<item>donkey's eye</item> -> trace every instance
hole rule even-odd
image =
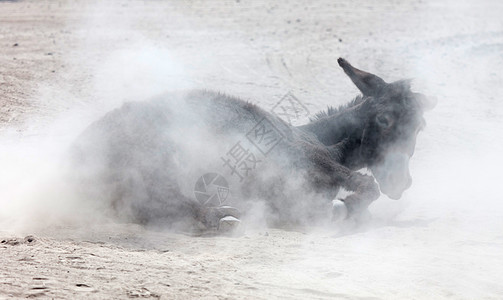
[[[392,124],[392,119],[390,115],[386,114],[382,115],[378,115],[376,118],[376,121],[379,126],[383,128],[389,128]]]

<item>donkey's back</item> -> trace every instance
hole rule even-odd
[[[226,176],[231,185],[231,195],[227,202],[243,210],[251,206],[250,202],[274,199],[283,202],[301,187],[286,186],[294,178],[302,186],[302,177],[307,171],[309,160],[305,156],[303,145],[317,143],[315,137],[291,126],[275,116],[252,104],[220,93],[208,91],[192,91],[185,93],[168,94],[148,101],[127,103],[90,125],[73,144],[71,154],[76,177],[88,197],[109,202],[120,217],[142,223],[192,224],[203,220],[214,224],[214,220],[205,220],[206,207],[194,198],[194,185],[200,175],[215,171]],[[224,159],[232,148],[238,144],[247,153],[248,166],[235,166],[225,165]],[[260,150],[250,139],[263,137],[265,142],[275,143],[274,147]],[[285,203],[270,206],[270,214],[282,211],[290,216],[294,213],[279,207]],[[278,141],[267,140],[267,135],[272,129]],[[303,201],[299,201],[287,207],[295,207]],[[267,123],[265,128],[260,128],[261,123]],[[318,143],[321,152],[324,147]]]

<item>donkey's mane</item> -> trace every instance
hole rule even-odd
[[[312,117],[310,119],[311,122],[313,122],[321,119],[325,117],[340,113],[341,112],[357,105],[364,101],[364,96],[360,95],[356,97],[351,101],[345,104],[343,104],[337,107],[329,106],[328,106],[326,110],[323,110],[317,113]]]

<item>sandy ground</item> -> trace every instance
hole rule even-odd
[[[503,131],[501,96],[503,92],[503,3],[499,1],[316,1],[277,1],[232,1],[116,1],[107,3],[87,1],[0,1],[0,185],[0,298],[31,298],[104,299],[148,297],[166,299],[178,298],[413,299],[503,299],[503,206],[499,185]],[[377,73],[388,81],[414,77],[417,90],[438,97],[438,106],[426,116],[428,127],[420,136],[411,167],[414,185],[398,203],[383,196],[371,208],[374,218],[367,226],[349,232],[326,228],[292,231],[251,227],[240,237],[196,237],[147,229],[131,224],[77,222],[78,208],[66,210],[54,205],[66,199],[39,199],[30,187],[54,167],[49,163],[91,121],[125,101],[144,99],[166,90],[193,87],[214,89],[242,97],[269,109],[290,91],[313,113],[329,105],[339,105],[358,93],[338,67],[335,59],[342,55],[356,66]],[[50,198],[65,198],[55,193]]]

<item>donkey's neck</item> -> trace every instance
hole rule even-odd
[[[352,107],[337,113],[298,127],[299,129],[313,133],[321,143],[328,146],[337,144],[345,140],[349,140],[360,141],[363,131],[364,122],[357,107]]]

